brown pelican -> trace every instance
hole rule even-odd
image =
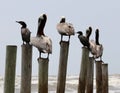
[[[61,22],[57,24],[57,27],[56,27],[58,31],[61,36],[61,42],[63,38],[63,35],[68,36],[69,36],[69,40],[67,41],[70,41],[70,36],[75,34],[73,25],[70,23],[65,22],[65,17],[62,17],[60,21]]]
[[[28,43],[29,45],[30,40],[30,37],[31,33],[27,27],[26,23],[22,21],[15,21],[18,23],[22,25],[21,30],[21,34],[23,42],[23,45],[25,41],[27,45]]]
[[[88,48],[89,49],[90,48],[89,39],[88,41],[87,37],[83,36],[83,35],[82,31],[78,31],[78,33],[77,31],[78,37],[80,41],[83,45],[84,46]]]
[[[31,44],[37,48],[38,48],[40,55],[39,56],[41,59],[41,53],[48,53],[47,59],[48,57],[49,59],[49,54],[52,53],[52,42],[50,38],[44,34],[44,27],[46,23],[47,19],[47,18],[46,14],[43,14],[43,15],[39,17],[38,22],[38,28],[36,37],[31,37]]]
[[[89,40],[90,36],[92,32],[92,27],[89,27],[86,31],[86,37],[89,41],[90,47],[90,51],[94,58],[95,58],[96,54],[97,50],[96,52],[96,42],[93,40]]]
[[[102,43],[101,45],[99,42],[99,29],[96,29],[96,38],[95,36],[96,40],[96,52],[97,50],[96,58],[99,58],[100,56],[100,61],[102,61],[103,49]]]
[[[102,44],[99,43],[99,31],[100,30],[96,29],[95,36],[95,42],[94,40],[90,40],[89,43],[90,43],[90,47],[91,53],[95,59],[99,58],[100,56],[100,61],[102,61],[103,48]]]

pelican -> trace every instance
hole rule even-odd
[[[31,37],[31,44],[36,47],[39,51],[39,55],[40,53],[39,57],[41,58],[41,53],[48,53],[47,59],[48,57],[49,59],[49,54],[53,53],[52,52],[52,42],[50,38],[44,34],[44,29],[47,19],[47,18],[46,14],[44,14],[40,16],[38,20],[38,28],[36,37]]]
[[[97,54],[96,47],[96,42],[93,40],[89,40],[90,36],[92,32],[92,27],[90,26],[86,31],[86,37],[89,41],[90,47],[90,51],[94,58],[96,57],[96,52]]]
[[[63,38],[63,34],[65,36],[69,36],[69,40],[67,41],[70,41],[70,36],[75,34],[74,28],[72,24],[70,23],[64,22],[66,21],[65,17],[62,17],[60,21],[60,23],[58,23],[56,28],[57,28],[58,31],[61,36],[61,42]]]
[[[102,61],[103,49],[103,45],[99,43],[99,29],[96,29],[96,33],[95,31],[96,35],[96,38],[95,36],[96,40],[96,52],[97,50],[96,58],[99,58],[100,56],[100,61]]]
[[[78,37],[80,41],[83,45],[84,46],[88,48],[89,50],[90,46],[89,41],[85,36],[84,37],[82,31],[78,31],[78,33],[77,31]]]
[[[29,29],[27,27],[26,23],[23,21],[15,21],[18,23],[22,25],[21,30],[21,34],[23,42],[23,44],[26,44],[24,43],[25,41],[27,45],[28,43],[29,45],[30,40],[30,37],[31,33]]]

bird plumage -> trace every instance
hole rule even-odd
[[[95,36],[95,42],[94,40],[90,40],[89,43],[90,43],[90,47],[91,53],[95,59],[100,58],[100,60],[102,60],[103,50],[103,45],[99,43],[99,31],[100,30],[96,29]]]
[[[96,42],[94,40],[90,40],[90,36],[92,33],[92,27],[90,26],[86,31],[86,38],[88,39],[90,46],[90,51],[94,58],[96,57],[97,53],[96,46]]]
[[[78,37],[83,46],[86,46],[84,47],[90,48],[90,46],[88,38],[87,38],[84,36],[83,35],[82,31],[78,31],[78,33],[77,31]]]
[[[90,45],[90,51],[94,58],[96,58],[97,52],[96,46],[96,42],[93,40],[91,40],[89,41]]]
[[[35,36],[39,36],[38,37],[42,35],[45,36],[44,32],[44,28],[47,20],[47,18],[46,14],[44,14],[40,16],[38,20],[38,24],[37,35]]]
[[[39,37],[32,37],[31,40],[31,44],[37,48],[38,48],[39,51],[43,53],[52,53],[52,42],[50,38],[46,36],[43,36],[43,35]]]
[[[96,58],[99,58],[100,56],[100,60],[102,60],[103,50],[103,45],[99,43],[99,30],[97,28],[96,30],[95,34],[96,32],[96,38],[95,36],[96,40],[96,47],[97,53]]]
[[[44,34],[44,29],[46,22],[47,18],[46,14],[43,14],[43,15],[39,17],[38,22],[38,28],[36,37],[31,37],[31,44],[34,46],[38,49],[40,53],[40,57],[41,57],[41,53],[48,53],[48,58],[49,56],[49,54],[52,53],[52,42],[50,38]]]
[[[69,36],[69,38],[70,40],[70,36],[75,34],[75,33],[74,29],[73,24],[65,22],[65,17],[61,17],[63,18],[60,20],[60,24],[59,22],[56,27],[58,31],[61,36],[61,40],[62,42],[63,35],[68,36]]]
[[[27,27],[26,23],[23,21],[15,21],[18,23],[22,25],[21,30],[21,37],[22,35],[23,45],[25,41],[27,45],[28,43],[29,45],[30,39],[31,32],[30,31]]]

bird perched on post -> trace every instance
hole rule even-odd
[[[44,14],[40,16],[38,20],[38,28],[36,37],[31,37],[31,40],[30,41],[32,45],[36,47],[39,51],[40,55],[39,56],[41,59],[41,53],[48,53],[47,59],[48,57],[49,59],[49,54],[52,53],[52,42],[50,38],[44,34],[44,28],[47,20],[47,16],[48,15]]]
[[[80,41],[83,45],[83,46],[88,48],[89,50],[90,48],[90,46],[88,38],[85,36],[84,37],[82,31],[78,31],[78,33],[77,31],[78,37]]]
[[[94,40],[89,40],[90,36],[92,32],[92,27],[90,26],[86,31],[86,38],[88,39],[90,46],[90,51],[93,56],[94,58],[95,56],[97,51],[96,50],[96,44]]]
[[[71,23],[67,23],[65,17],[62,17],[60,21],[60,23],[58,23],[56,28],[57,28],[58,31],[61,36],[61,41],[64,41],[62,40],[63,38],[63,34],[65,36],[69,36],[69,40],[67,41],[70,41],[70,36],[75,34],[74,28],[72,24]]]
[[[27,45],[28,43],[29,45],[30,39],[31,32],[30,31],[27,27],[26,23],[22,21],[15,21],[18,23],[22,25],[21,30],[21,37],[22,35],[23,44],[26,44],[24,43],[25,41]]]
[[[103,48],[102,44],[99,43],[99,31],[100,30],[96,29],[95,36],[95,42],[94,40],[90,40],[89,43],[90,43],[90,47],[91,53],[95,59],[99,58],[100,56],[100,61],[102,61]]]
[[[99,29],[96,29],[96,33],[95,31],[96,35],[96,38],[95,36],[96,40],[96,49],[97,53],[96,54],[96,58],[99,58],[100,56],[100,61],[102,61],[103,49],[103,45],[99,43]]]

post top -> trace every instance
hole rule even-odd
[[[62,43],[68,43],[69,45],[69,41],[60,41],[60,45]]]
[[[5,47],[17,47],[17,45],[8,45]]]
[[[49,59],[47,58],[38,58],[38,60],[37,58],[38,62],[42,62],[49,61]]]

